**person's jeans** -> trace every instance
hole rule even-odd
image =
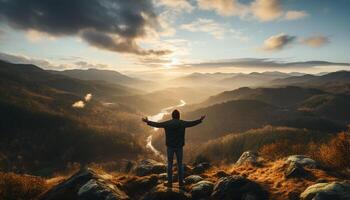
[[[172,170],[173,166],[173,162],[174,154],[176,154],[177,161],[178,175],[179,185],[183,185],[183,171],[184,171],[182,162],[183,156],[183,147],[175,148],[168,147],[167,150],[167,156],[168,162],[167,171],[167,175],[168,183],[171,184],[172,184],[173,180],[173,174]]]

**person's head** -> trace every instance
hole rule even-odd
[[[176,108],[172,113],[172,118],[175,119],[180,119],[180,113]]]

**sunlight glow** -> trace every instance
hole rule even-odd
[[[180,64],[180,62],[178,58],[171,58],[171,62],[165,64],[164,67],[167,68],[173,68],[175,66]]]

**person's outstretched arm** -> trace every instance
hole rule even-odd
[[[185,121],[184,120],[185,124],[186,129],[187,127],[191,127],[195,126],[199,124],[204,120],[205,116],[206,115],[202,116],[200,117],[202,118],[192,121]]]
[[[147,123],[147,125],[158,128],[163,128],[165,127],[165,123],[163,122],[155,122],[148,120],[148,118],[146,117],[141,119],[143,120],[142,121],[146,123]]]

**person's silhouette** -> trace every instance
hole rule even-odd
[[[172,187],[172,175],[173,159],[175,153],[177,160],[178,174],[179,186],[182,187],[183,185],[183,167],[182,163],[183,153],[183,147],[185,144],[185,129],[191,127],[195,126],[201,123],[206,116],[201,116],[201,118],[197,120],[192,121],[188,121],[180,120],[180,113],[177,109],[172,112],[172,119],[167,121],[161,122],[157,122],[149,121],[147,117],[143,118],[142,117],[142,121],[147,123],[150,126],[160,128],[164,128],[166,137],[167,155],[168,164],[167,169],[167,177],[168,181],[167,186]]]

